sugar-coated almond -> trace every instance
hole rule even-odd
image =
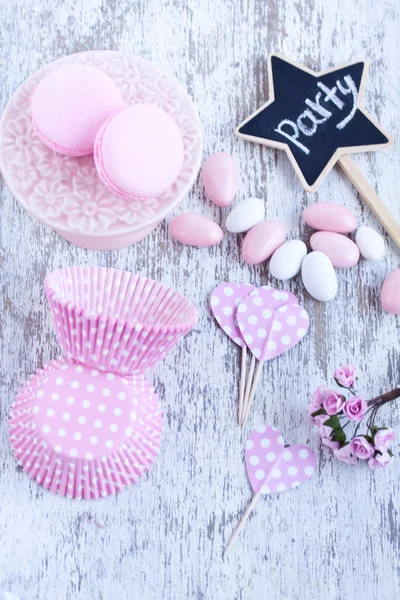
[[[185,213],[177,216],[170,222],[170,230],[171,236],[181,243],[199,247],[216,245],[223,239],[223,231],[215,222],[201,215],[193,213]]]
[[[231,211],[226,220],[226,229],[230,232],[235,233],[239,233],[247,231],[258,223],[264,220],[265,212],[265,208],[264,201],[256,198],[249,198],[251,199],[244,200],[238,203]]]
[[[309,226],[315,229],[325,231],[332,231],[338,233],[349,233],[355,230],[357,226],[357,221],[354,215],[346,208],[335,203],[327,202],[317,202],[304,209],[304,220]]]
[[[381,296],[381,303],[384,310],[389,313],[398,315],[400,312],[400,269],[396,269],[387,275],[382,287]]]
[[[267,260],[280,245],[285,241],[286,235],[285,227],[281,223],[273,221],[266,221],[257,224],[251,229],[247,233],[243,241],[242,250],[242,259],[249,264],[259,264]]]
[[[218,152],[209,156],[205,162],[202,171],[202,177],[204,188],[209,199],[218,206],[223,207],[230,205],[235,197],[238,187],[237,165],[232,156],[224,152]]]
[[[353,241],[344,235],[333,232],[322,231],[318,231],[311,236],[310,241],[311,248],[325,253],[331,261],[333,266],[337,268],[347,268],[352,267],[357,264],[360,254],[359,249]]]
[[[269,264],[269,269],[272,276],[283,281],[290,279],[296,275],[300,271],[303,260],[307,253],[307,246],[300,240],[290,240],[281,245],[273,254]]]
[[[317,300],[324,302],[328,302],[334,298],[337,292],[337,278],[332,263],[325,253],[318,251],[313,251],[306,256],[302,264],[301,270],[302,274],[302,280],[305,287],[310,295]]]
[[[356,233],[356,243],[362,256],[368,260],[377,261],[381,260],[384,256],[385,252],[385,245],[383,237],[378,232],[367,226],[364,225],[359,227]]]

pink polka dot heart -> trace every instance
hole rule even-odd
[[[221,283],[212,292],[210,300],[211,309],[219,325],[230,338],[239,346],[243,347],[244,343],[237,320],[237,307],[243,299],[255,289],[253,285],[245,283],[235,284],[237,283]]]
[[[274,427],[267,425],[262,425],[254,430],[250,435],[247,441],[245,451],[245,460],[248,477],[252,488],[255,493],[268,494],[282,492],[296,487],[308,480],[313,474],[316,464],[316,458],[311,449],[304,445],[284,446],[284,441],[280,432]]]
[[[237,317],[240,330],[247,345],[256,358],[262,361],[269,360],[280,355],[300,342],[306,334],[309,327],[309,317],[305,309],[299,305],[296,297],[289,292],[274,289],[267,286],[263,286],[253,291],[240,302],[237,311]]]

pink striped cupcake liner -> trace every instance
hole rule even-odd
[[[49,274],[45,281],[45,289],[59,342],[66,356],[80,363],[105,371],[123,374],[141,374],[148,368],[152,368],[172,350],[181,338],[193,328],[197,321],[197,310],[184,296],[151,279],[120,270],[101,267],[77,267],[64,268]]]
[[[61,357],[52,361],[30,377],[18,394],[13,405],[9,425],[10,441],[17,460],[27,474],[46,489],[69,498],[94,499],[107,497],[136,482],[150,467],[159,451],[163,427],[163,418],[157,395],[151,385],[142,375],[125,377],[111,372],[105,372]]]

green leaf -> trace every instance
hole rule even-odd
[[[338,442],[343,445],[346,440],[346,435],[342,428],[339,429],[334,431],[334,432],[331,437],[332,440]]]
[[[310,415],[315,418],[315,417],[323,414],[327,414],[324,408],[321,408],[319,409],[315,412]]]
[[[338,416],[336,415],[334,415],[324,422],[324,426],[326,426],[330,427],[336,431],[337,430],[341,429],[340,421]]]

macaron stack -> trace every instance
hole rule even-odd
[[[77,157],[93,154],[99,177],[109,191],[127,200],[153,197],[163,193],[177,178],[183,165],[184,149],[181,133],[174,119],[163,110],[153,105],[141,104],[125,107],[121,93],[114,81],[101,70],[84,65],[68,64],[59,67],[43,78],[36,87],[31,98],[31,113],[33,125],[37,134],[46,145],[58,153]]]

